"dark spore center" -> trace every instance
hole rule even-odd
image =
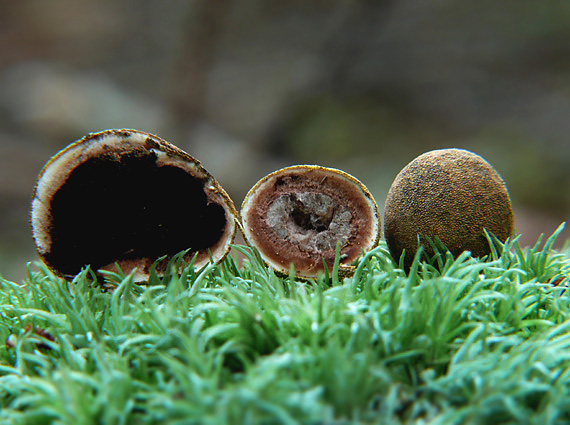
[[[308,231],[322,232],[328,229],[333,218],[334,209],[329,207],[327,208],[315,209],[313,204],[308,203],[304,203],[299,200],[295,200],[290,215],[294,223],[302,229]]]
[[[334,201],[332,197],[321,193],[307,192],[295,192],[297,193],[282,194],[275,199],[268,208],[265,222],[273,231],[277,238],[285,243],[295,245],[305,252],[318,253],[329,250],[334,250],[339,241],[342,247],[348,240],[351,230],[352,214],[348,209]]]
[[[45,257],[52,265],[65,274],[75,274],[88,263],[95,269],[117,261],[142,258],[156,259],[164,255],[172,255],[189,248],[194,252],[212,247],[220,238],[226,224],[225,212],[221,205],[209,203],[203,188],[204,181],[175,166],[157,166],[155,153],[144,152],[124,154],[109,154],[87,160],[76,167],[67,180],[55,194],[51,203],[52,231],[53,238],[50,253]]]

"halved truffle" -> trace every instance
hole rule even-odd
[[[458,149],[441,149],[422,154],[407,165],[396,177],[390,189],[385,203],[384,232],[389,249],[394,259],[398,262],[405,249],[404,263],[406,268],[410,267],[418,247],[418,236],[428,255],[433,255],[433,251],[426,239],[427,236],[433,241],[441,241],[455,257],[464,251],[470,251],[473,256],[480,257],[490,254],[490,246],[483,229],[493,234],[503,242],[514,233],[514,217],[507,188],[504,181],[492,166],[480,156],[466,150]]]
[[[211,260],[218,262],[226,256],[235,235],[238,214],[232,201],[215,179],[203,168],[199,161],[180,149],[154,135],[134,130],[109,130],[98,133],[90,134],[59,152],[45,166],[39,175],[33,195],[31,214],[32,231],[39,255],[49,268],[59,275],[70,276],[77,274],[83,266],[90,265],[93,269],[115,270],[115,262],[126,274],[137,268],[135,280],[140,282],[148,279],[150,268],[159,257],[167,256],[157,270],[162,274],[169,259],[175,254],[188,249],[184,259],[189,262],[196,254],[196,267],[201,267]]]
[[[280,274],[287,274],[293,263],[297,277],[312,278],[324,270],[323,259],[330,271],[334,263],[337,244],[340,244],[340,261],[339,270],[343,276],[353,272],[353,263],[363,251],[369,250],[378,244],[380,233],[380,222],[377,205],[367,188],[357,179],[343,171],[318,166],[300,165],[282,169],[272,173],[257,182],[246,196],[241,209],[241,216],[245,237],[249,244],[257,248],[265,261]]]

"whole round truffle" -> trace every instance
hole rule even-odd
[[[362,252],[373,248],[379,242],[380,222],[377,206],[371,194],[361,182],[352,176],[339,170],[317,166],[299,165],[279,170],[263,178],[249,191],[242,205],[241,214],[244,234],[249,244],[257,248],[265,262],[281,274],[287,274],[292,263],[297,277],[312,278],[324,270],[324,262],[331,270],[335,260],[337,243],[340,248],[339,272],[343,275],[349,275],[354,269],[352,264]]]
[[[495,169],[482,157],[469,151],[460,149],[442,149],[428,152],[421,155],[408,164],[396,177],[388,193],[385,205],[385,237],[392,256],[398,262],[405,249],[404,264],[406,268],[410,267],[418,247],[418,236],[428,255],[434,255],[427,238],[433,241],[441,241],[455,257],[464,251],[470,251],[473,256],[480,257],[489,254],[490,248],[484,229],[503,242],[514,233],[514,218],[509,195],[505,183]]]

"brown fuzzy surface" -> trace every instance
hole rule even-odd
[[[411,265],[418,246],[418,235],[428,255],[433,255],[433,251],[429,246],[426,237],[443,242],[455,257],[466,250],[471,252],[473,256],[480,257],[488,254],[491,250],[483,229],[495,235],[499,240],[504,241],[514,233],[514,219],[509,195],[504,181],[491,165],[481,157],[469,151],[458,149],[443,149],[425,153],[412,161],[397,175],[390,189],[385,203],[384,228],[385,237],[392,256],[398,262],[405,249],[405,259],[404,263],[407,268]]]

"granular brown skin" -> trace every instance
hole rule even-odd
[[[405,249],[404,267],[408,270],[413,261],[418,245],[419,236],[428,256],[433,255],[433,251],[426,237],[434,241],[440,240],[449,250],[456,257],[464,251],[470,251],[474,257],[483,257],[491,252],[484,230],[494,235],[503,242],[514,233],[514,217],[508,192],[505,183],[492,166],[481,157],[467,150],[455,149],[443,149],[425,153],[408,164],[397,176],[390,189],[385,203],[384,228],[385,237],[390,251],[395,261],[399,261],[402,254]]]
[[[288,270],[292,262],[298,275],[309,277],[324,269],[323,260],[332,268],[336,252],[336,242],[340,242],[341,263],[350,265],[361,253],[363,249],[369,249],[369,241],[372,230],[377,219],[370,207],[371,198],[347,178],[335,175],[322,168],[314,169],[294,169],[272,177],[265,181],[248,195],[249,207],[245,213],[243,224],[249,228],[249,241],[257,247],[262,255],[278,265],[281,272]]]

